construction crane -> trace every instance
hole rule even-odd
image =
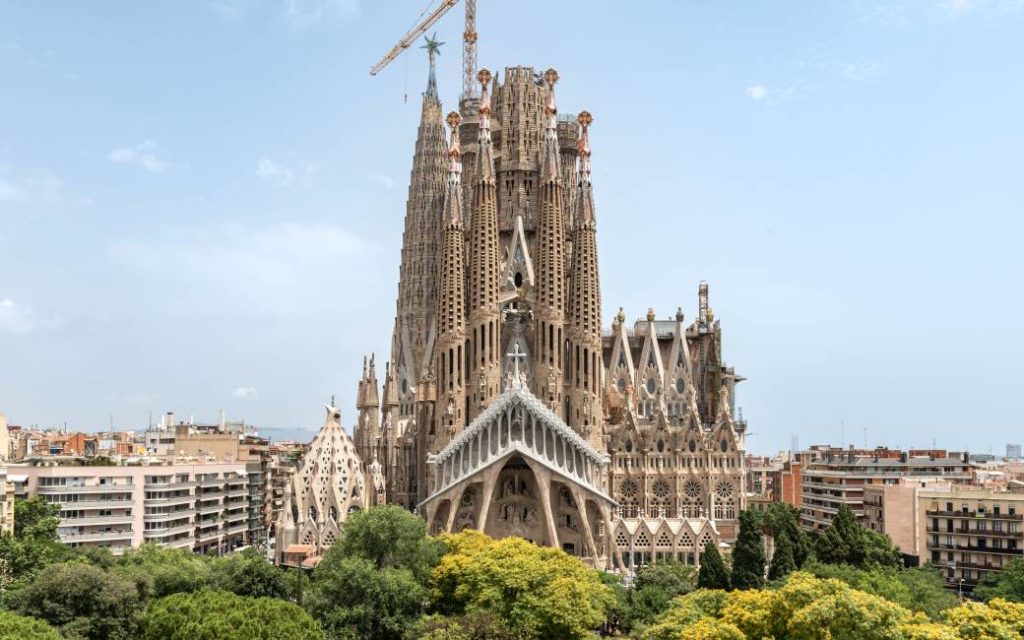
[[[476,0],[464,0],[465,10],[465,27],[463,35],[463,63],[462,98],[468,98],[476,96],[476,80],[477,54],[476,50],[477,34],[475,26],[476,22]],[[437,21],[459,2],[459,0],[442,0],[440,5],[407,32],[401,40],[370,69],[370,74],[375,76],[409,47]]]

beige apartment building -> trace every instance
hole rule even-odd
[[[953,485],[968,485],[972,481],[971,465],[963,456],[949,457],[910,457],[906,453],[892,459],[850,453],[830,454],[821,459],[806,461],[801,476],[801,527],[811,531],[827,529],[842,503],[848,505],[860,521],[865,521],[865,492],[868,487],[899,486],[903,481],[915,484],[945,481]],[[896,490],[888,498],[894,500],[907,499]],[[885,494],[872,493],[872,500],[886,499]]]
[[[205,553],[218,553],[261,542],[257,533],[263,506],[262,487],[250,486],[250,476],[258,482],[261,476],[258,463],[202,463],[197,464],[91,467],[10,465],[10,472],[23,476],[27,496],[41,496],[47,501],[61,504],[59,535],[64,543],[73,547],[90,546],[107,548],[116,555],[150,541],[177,548],[186,548]]]
[[[1024,557],[1024,493],[1003,492],[981,489],[954,488],[950,490],[921,489],[917,493],[917,552],[921,560],[941,568],[948,587],[970,591],[987,575],[1000,569],[1012,559]]]

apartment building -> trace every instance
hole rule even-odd
[[[801,471],[801,526],[810,531],[817,531],[827,528],[841,505],[846,504],[861,521],[865,519],[864,499],[866,487],[873,486],[899,485],[902,479],[918,482],[945,480],[954,485],[970,485],[972,478],[971,464],[964,455],[937,457],[933,451],[926,457],[912,457],[907,453],[886,450],[874,451],[827,451],[820,457],[806,460]]]
[[[65,465],[52,466],[10,465],[23,479],[26,494],[61,504],[59,536],[69,546],[93,546],[107,548],[116,555],[149,541],[172,547],[187,548],[203,553],[225,552],[245,545],[262,543],[264,537],[259,528],[252,525],[253,513],[261,514],[264,502],[262,484],[250,487],[250,476],[263,474],[259,462],[241,463],[237,462],[95,467]]]
[[[918,529],[917,551],[923,560],[942,569],[947,586],[969,592],[987,575],[1000,569],[1012,559],[1024,557],[1024,493],[958,488],[944,490],[919,490],[917,494]]]
[[[6,467],[0,466],[0,533],[13,533],[14,527],[15,484],[8,479]]]

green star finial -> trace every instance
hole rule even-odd
[[[430,65],[433,69],[435,65],[435,57],[440,54],[440,47],[446,43],[437,41],[436,31],[432,36],[425,36],[425,44],[419,47],[428,51]]]

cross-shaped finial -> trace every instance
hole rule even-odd
[[[513,359],[514,372],[514,376],[513,380],[515,384],[520,384],[520,374],[519,363],[520,359],[525,359],[526,354],[522,352],[518,340],[514,345],[512,352],[506,354],[507,357]]]

